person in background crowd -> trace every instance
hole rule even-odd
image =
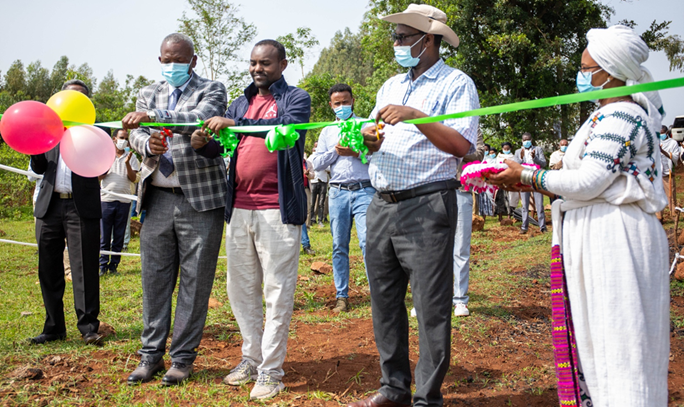
[[[479,108],[478,94],[473,81],[464,73],[446,65],[439,55],[442,39],[454,47],[458,46],[458,36],[446,25],[447,15],[433,6],[412,4],[403,12],[381,18],[397,25],[392,35],[396,61],[409,70],[387,80],[378,92],[371,116],[377,123],[363,130],[365,143],[373,154],[369,167],[370,180],[377,190],[367,210],[367,245],[366,258],[370,289],[374,332],[382,372],[381,387],[378,392],[348,406],[354,407],[381,406],[437,405],[444,403],[440,388],[449,367],[451,347],[451,321],[454,272],[453,259],[458,210],[456,193],[459,183],[456,177],[461,158],[474,151],[478,136],[478,117],[471,117],[417,125],[402,123],[406,120]],[[411,390],[412,377],[409,356],[409,326],[405,299],[409,279],[419,328],[419,360],[415,369],[415,394]],[[380,119],[385,123],[383,132],[376,126]]]
[[[507,191],[500,189],[498,191],[503,191],[503,195],[505,199],[506,211],[510,219],[512,215],[513,210],[517,207],[520,201],[520,193],[516,191]],[[509,142],[503,142],[501,152],[497,156],[497,162],[503,162],[507,159],[514,159],[514,152],[512,144]]]
[[[312,195],[310,189],[311,179],[314,175],[313,171],[309,169],[309,164],[306,158],[306,154],[305,152],[304,157],[303,169],[304,173],[303,181],[304,179],[304,186],[307,197],[307,205],[313,205],[312,200]],[[311,246],[307,228],[307,223],[310,222],[305,222],[302,226],[302,231],[301,242],[302,248],[306,254],[311,255],[315,255],[315,252],[311,248]]]
[[[319,227],[323,227],[324,213],[324,209],[328,187],[329,176],[327,168],[320,171],[314,171],[314,176],[310,179],[311,195],[311,205],[309,211],[309,226],[312,224],[317,222]],[[314,142],[314,153],[316,150],[319,142]]]
[[[679,162],[679,158],[681,153],[679,143],[672,138],[666,126],[662,126],[659,135],[661,157],[663,180],[663,182],[668,200],[668,205],[670,216],[674,216],[677,204],[676,199],[676,186],[674,172],[674,168],[676,168]],[[661,211],[658,215],[662,221],[663,214]]]
[[[128,132],[124,129],[118,129],[112,138],[116,148],[116,157],[109,171],[99,177],[102,189],[101,198],[102,216],[100,230],[100,250],[107,251],[119,252],[123,249],[126,225],[130,218],[130,199],[108,194],[104,191],[113,192],[119,194],[130,194],[140,168],[140,164],[136,156],[128,147]],[[117,268],[122,256],[100,254],[100,276],[105,276],[108,272],[113,275],[117,274]]]
[[[96,177],[83,177],[72,172],[65,164],[60,154],[60,145],[45,153],[31,156],[30,165],[34,172],[43,175],[34,211],[36,234],[39,255],[38,274],[46,315],[43,332],[30,340],[31,345],[66,339],[66,326],[63,301],[65,286],[65,274],[63,259],[66,238],[71,266],[75,310],[78,319],[77,326],[86,344],[100,345],[103,337],[98,333],[100,322],[98,318],[100,309],[98,266],[99,243],[99,223],[101,212],[99,185]],[[72,80],[65,82],[61,90],[74,90],[89,96],[88,86],[80,80]]]
[[[155,374],[165,369],[164,356],[171,327],[173,294],[178,281],[177,299],[172,340],[170,345],[171,367],[162,378],[162,386],[178,385],[190,378],[202,336],[222,238],[223,224],[222,219],[226,196],[226,172],[222,158],[208,159],[197,154],[191,147],[191,135],[196,126],[173,126],[173,137],[164,138],[157,130],[139,126],[144,122],[185,123],[208,119],[225,112],[227,95],[223,84],[200,77],[194,70],[197,61],[192,40],[186,35],[175,33],[165,37],[161,44],[159,60],[164,81],[154,83],[140,90],[136,104],[136,111],[126,115],[122,121],[125,128],[136,129],[130,133],[130,145],[144,158],[141,173],[141,186],[138,190],[138,211],[146,210],[140,237],[142,276],[143,318],[142,347],[137,353],[142,357],[139,366],[128,376],[128,385],[151,381]]]
[[[345,312],[349,310],[349,302],[348,297],[350,269],[349,262],[349,245],[351,237],[352,223],[356,223],[357,235],[364,259],[366,251],[366,212],[375,191],[371,184],[368,173],[368,163],[364,164],[356,153],[351,148],[340,146],[340,132],[338,126],[328,126],[321,132],[316,150],[311,158],[315,170],[320,173],[329,167],[331,172],[329,199],[330,217],[330,228],[333,240],[333,273],[336,292],[336,303],[333,312]],[[329,89],[329,104],[336,116],[336,121],[341,121],[359,118],[353,113],[354,101],[352,88],[345,84],[337,84]]]
[[[559,149],[552,153],[549,162],[550,169],[556,170],[561,169],[563,164],[562,161],[563,158],[567,149],[568,144],[568,140],[562,138],[559,143]]]
[[[249,395],[251,399],[265,400],[275,396],[284,389],[282,367],[287,351],[287,343],[294,302],[302,228],[307,216],[307,200],[304,188],[304,151],[306,131],[299,131],[300,136],[292,148],[270,153],[264,143],[265,133],[240,134],[239,143],[232,159],[229,175],[225,217],[226,221],[227,285],[228,296],[243,339],[241,362],[223,379],[225,384],[239,386],[257,379]],[[283,125],[308,122],[311,114],[311,97],[302,89],[288,85],[282,73],[288,65],[285,47],[275,40],[263,40],[256,43],[251,53],[249,71],[253,81],[239,98],[232,103],[223,117],[213,117],[204,124],[215,133],[228,126]],[[206,157],[219,157],[221,149],[215,140],[208,140],[204,131],[197,131],[193,136],[193,148]],[[266,305],[266,320],[263,314],[264,300]]]
[[[517,150],[513,158],[517,163],[532,164],[536,164],[541,168],[545,168],[547,164],[542,148],[538,146],[533,146],[531,134],[526,132],[522,136],[522,148]],[[542,233],[547,231],[545,220],[544,203],[542,194],[538,192],[521,192],[522,210],[522,225],[520,231],[521,234],[526,234],[528,230],[529,220],[529,210],[530,198],[533,193],[534,204],[538,215],[537,220]]]

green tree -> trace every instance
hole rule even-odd
[[[8,92],[9,94],[14,95],[18,94],[20,92],[24,92],[26,85],[26,72],[23,63],[19,60],[15,60],[12,64],[5,75],[4,80],[4,90]]]
[[[374,70],[371,56],[363,47],[362,43],[363,35],[360,33],[353,34],[348,27],[344,32],[338,31],[331,41],[330,45],[322,50],[318,60],[311,71],[309,75],[320,75],[328,73],[334,76],[341,75],[365,86],[367,81],[372,75]]]
[[[297,28],[296,33],[290,33],[284,36],[279,36],[276,40],[282,44],[286,48],[289,62],[293,64],[299,64],[302,72],[302,77],[304,77],[304,63],[306,59],[308,50],[319,44],[319,42],[311,32],[311,29],[306,27]]]
[[[139,90],[155,82],[142,76],[135,78],[131,75],[127,75],[125,85],[121,87],[110,70],[103,79],[93,95],[92,99],[97,111],[97,116],[96,120],[99,122],[114,121],[122,119],[128,113],[135,110],[135,104]]]
[[[67,79],[67,75],[69,70],[69,60],[67,56],[62,56],[55,65],[54,65],[50,75],[51,95],[60,91],[63,84]]]
[[[256,36],[257,31],[255,26],[238,16],[238,7],[227,0],[188,0],[193,16],[188,16],[185,12],[179,20],[180,24],[179,31],[187,35],[194,41],[195,51],[201,61],[204,68],[204,75],[213,80],[223,80],[230,95],[234,96],[244,88],[248,77],[246,69],[237,69],[232,66],[234,62],[242,62],[238,54],[239,50]]]
[[[646,31],[641,34],[642,39],[646,42],[650,49],[654,51],[664,51],[670,63],[669,71],[679,70],[684,73],[684,41],[677,35],[670,35],[668,30],[672,21],[664,21],[659,24],[655,19]],[[622,20],[620,23],[636,29],[637,24],[632,20]]]
[[[26,83],[25,92],[30,99],[46,102],[52,94],[50,79],[50,71],[42,66],[40,61],[35,61],[28,65],[26,69]]]

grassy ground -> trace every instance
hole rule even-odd
[[[125,379],[138,363],[136,352],[140,345],[142,302],[139,259],[124,256],[118,276],[101,278],[101,320],[116,329],[101,348],[83,346],[76,325],[71,284],[67,283],[65,302],[68,336],[66,341],[30,347],[25,340],[40,333],[45,318],[37,273],[36,248],[4,244],[0,245],[0,405],[343,405],[377,389],[380,375],[373,337],[368,289],[357,239],[352,237],[350,292],[352,311],[338,316],[330,311],[335,302],[332,275],[316,275],[309,269],[314,261],[331,262],[331,236],[326,228],[311,227],[309,233],[316,256],[301,255],[294,313],[285,365],[287,392],[267,403],[249,402],[249,386],[234,388],[221,384],[222,377],[239,362],[241,338],[226,295],[225,259],[219,261],[212,297],[220,303],[209,311],[204,336],[192,381],[182,386],[164,389],[157,381],[138,387],[127,387]],[[486,221],[485,231],[473,233],[470,294],[470,318],[453,318],[453,342],[450,369],[442,389],[447,405],[498,406],[557,406],[550,328],[550,295],[548,289],[548,273],[551,235],[534,232],[524,236],[516,234],[519,226],[501,226],[491,218]],[[0,238],[30,242],[34,241],[32,220],[0,220]],[[672,405],[679,403],[683,369],[679,362],[684,356],[674,351],[670,385]],[[412,366],[417,362],[418,336],[416,320],[412,318],[410,342]],[[35,380],[17,378],[18,368],[32,367],[42,369],[43,377]],[[673,307],[674,332],[684,332],[684,308]],[[673,282],[672,293],[676,300],[684,294],[684,283]],[[135,236],[128,247],[130,252],[139,253],[139,240]],[[672,347],[680,347],[682,341],[677,338]],[[411,307],[410,293],[407,297],[407,307]],[[669,219],[664,227],[673,227]]]

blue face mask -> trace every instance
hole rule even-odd
[[[496,154],[494,153],[492,153],[488,155],[488,157],[493,159],[496,158]]]
[[[402,66],[406,68],[411,68],[416,66],[419,62],[422,55],[426,49],[423,50],[418,56],[414,58],[411,53],[411,49],[423,39],[426,36],[424,35],[416,42],[410,46],[394,46],[395,60]]]
[[[335,114],[338,119],[343,120],[343,121],[348,119],[352,114],[352,106],[350,105],[343,105],[334,109]]]
[[[561,152],[566,152],[567,148],[567,146],[561,146],[560,149]]]
[[[526,140],[525,142],[524,140],[522,144],[524,148],[528,149],[532,147],[532,142],[530,140]]]
[[[507,155],[508,155],[512,154],[511,150],[503,150],[502,152]]]
[[[604,69],[599,69],[598,71],[590,72],[585,72],[579,71],[576,80],[577,87],[579,92],[581,93],[593,91],[602,90],[607,83],[611,81],[611,78],[608,78],[601,86],[597,87],[592,84],[593,73],[598,73]],[[596,100],[591,100],[591,102],[596,102]]]
[[[185,83],[190,77],[190,64],[171,63],[167,64],[161,64],[162,71],[162,75],[171,86],[175,87],[179,87]]]
[[[660,140],[664,140],[663,141],[667,139],[667,135],[666,133],[663,133],[659,134],[659,136]]]

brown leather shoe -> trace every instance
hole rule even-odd
[[[410,404],[404,404],[395,402],[387,398],[378,392],[365,399],[352,403],[348,404],[347,407],[403,407],[410,406]]]

